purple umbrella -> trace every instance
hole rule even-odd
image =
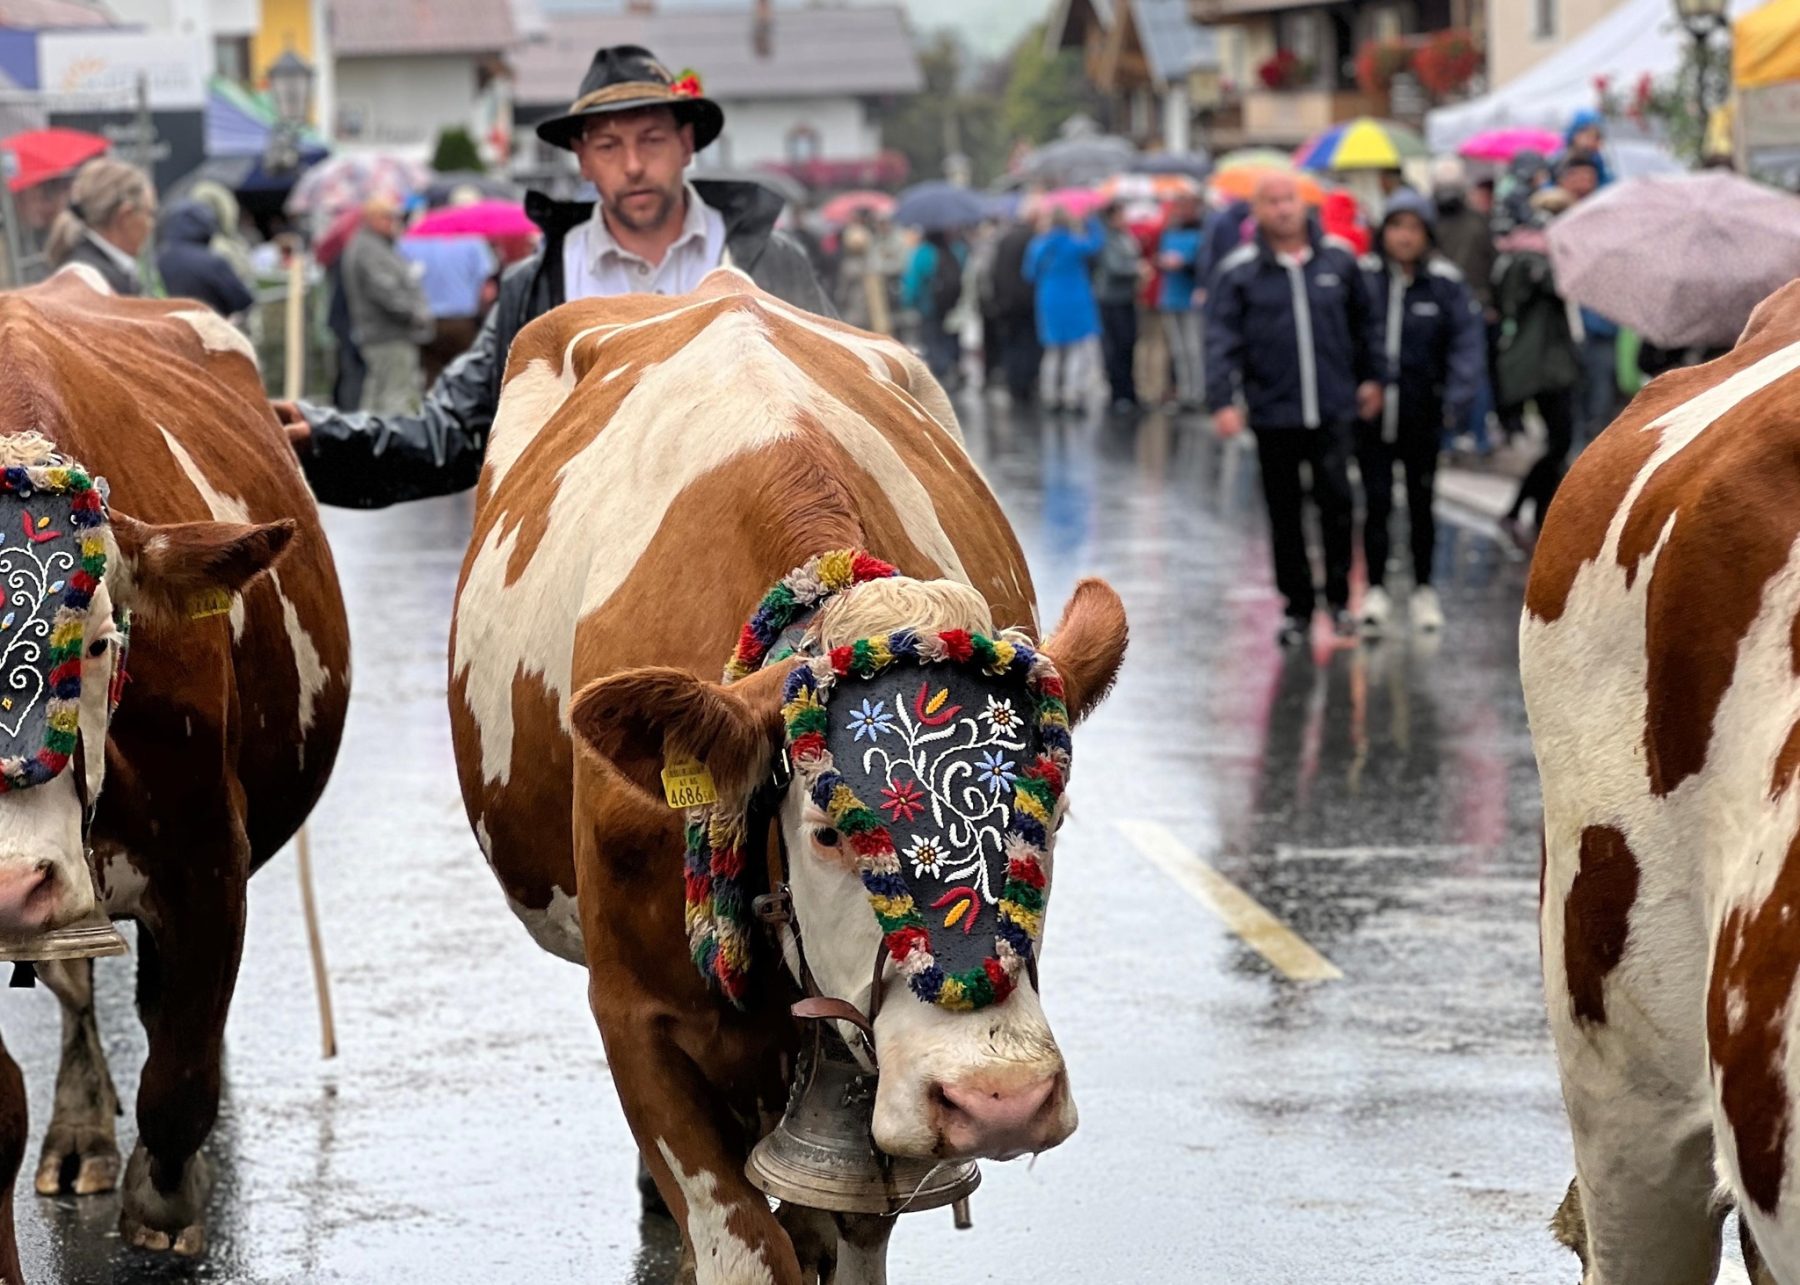
[[[1758,302],[1800,275],[1800,198],[1726,172],[1650,176],[1614,183],[1555,220],[1549,230],[1549,245],[1559,291],[1566,297],[1632,329],[1652,343],[1665,348],[1732,345]]]

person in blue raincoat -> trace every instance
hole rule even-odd
[[[1584,107],[1574,113],[1564,133],[1564,148],[1553,160],[1554,169],[1559,172],[1569,157],[1585,153],[1592,156],[1596,163],[1597,186],[1603,187],[1612,182],[1614,177],[1604,153],[1605,117],[1593,107]]]
[[[1463,421],[1485,378],[1486,333],[1481,311],[1459,269],[1435,250],[1437,207],[1431,199],[1404,187],[1389,197],[1374,250],[1360,265],[1389,379],[1380,415],[1357,422],[1356,449],[1365,501],[1363,536],[1368,583],[1359,616],[1364,633],[1378,635],[1386,629],[1394,607],[1385,587],[1395,463],[1401,464],[1405,473],[1413,575],[1409,612],[1414,629],[1431,633],[1443,627],[1442,609],[1432,584],[1436,534],[1433,493],[1444,425]]]
[[[1027,250],[1024,275],[1034,284],[1038,333],[1044,349],[1041,396],[1045,410],[1078,409],[1086,398],[1094,381],[1095,341],[1099,333],[1099,316],[1091,279],[1093,262],[1104,246],[1104,231],[1097,220],[1079,221],[1066,211],[1056,210]]]

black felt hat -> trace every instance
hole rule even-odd
[[[698,76],[688,71],[677,78],[646,49],[631,44],[599,48],[567,113],[539,123],[535,131],[547,143],[573,150],[574,140],[590,117],[657,106],[671,106],[679,122],[693,126],[695,150],[703,149],[717,137],[724,124],[722,108],[702,94]]]

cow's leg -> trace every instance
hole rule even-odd
[[[211,1188],[211,1172],[200,1150],[215,1123],[220,1095],[224,1029],[242,950],[249,848],[234,810],[223,841],[192,840],[178,869],[165,862],[147,891],[144,924],[153,939],[153,967],[140,974],[139,1008],[146,1024],[149,1047],[136,1106],[140,1137],[125,1170],[120,1226],[128,1245],[192,1256],[204,1248],[205,1207]]]
[[[24,1082],[19,1068],[0,1041],[0,1281],[8,1285],[24,1285],[24,1277],[18,1254],[14,1218],[14,1191],[18,1174],[26,1151],[28,1131],[28,1108]]]
[[[67,1188],[78,1196],[110,1191],[118,1184],[121,1165],[114,1122],[120,1108],[98,1031],[94,1002],[92,959],[41,962],[37,973],[61,1003],[63,1030],[61,1056],[52,1115],[41,1151],[34,1187],[42,1195],[54,1195]]]
[[[696,1285],[800,1285],[804,1279],[793,1247],[762,1194],[744,1177],[745,1148],[733,1138],[713,1107],[718,1092],[674,1041],[654,1026],[647,1035],[642,1024],[630,1021],[632,1008],[642,1012],[643,1005],[599,995],[600,985],[590,982],[590,998],[600,1026],[621,1104],[655,1182],[683,1234],[684,1262],[691,1260]]]

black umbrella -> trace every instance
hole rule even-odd
[[[1017,175],[1022,181],[1047,187],[1088,186],[1129,169],[1137,156],[1137,150],[1128,139],[1114,135],[1092,135],[1061,139],[1035,149],[1023,159]]]
[[[1203,150],[1192,152],[1151,152],[1139,156],[1130,164],[1132,172],[1151,174],[1170,174],[1190,177],[1196,180],[1204,180],[1211,174],[1213,167],[1210,155]]]

